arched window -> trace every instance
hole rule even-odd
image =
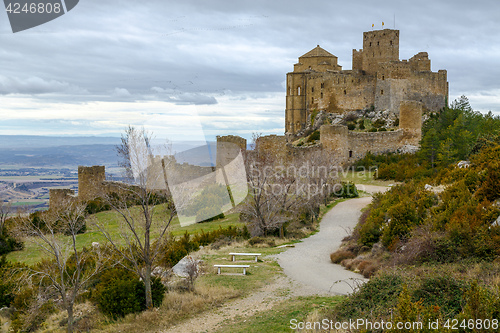
[[[347,92],[345,91],[347,90],[344,90],[344,94],[345,96]]]
[[[298,86],[297,90],[299,97],[301,94],[301,88],[302,87]]]

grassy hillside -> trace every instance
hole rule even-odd
[[[408,321],[415,320],[439,320],[444,323],[448,320],[455,320],[460,324],[472,319],[475,323],[485,319],[498,319],[500,312],[500,226],[497,219],[500,214],[500,119],[489,114],[483,115],[473,111],[463,97],[450,108],[432,116],[425,124],[420,152],[412,155],[399,155],[393,154],[378,156],[369,155],[357,164],[366,166],[379,165],[378,177],[384,179],[394,179],[405,182],[385,193],[376,195],[372,203],[363,214],[352,236],[344,243],[343,248],[332,255],[332,259],[351,269],[361,271],[368,266],[378,266],[378,272],[358,293],[345,300],[328,316],[336,321],[348,318],[365,318]],[[457,161],[466,160],[468,167],[458,168]],[[448,327],[440,326],[440,332],[453,331]],[[412,332],[426,332],[431,330],[423,328]]]
[[[117,212],[113,211],[104,211],[87,217],[87,232],[77,235],[77,246],[79,250],[91,247],[93,242],[107,243],[104,237],[95,224],[105,225],[107,230],[114,239],[121,239],[122,221]],[[230,226],[242,227],[244,224],[240,222],[238,213],[227,214],[224,219],[190,225],[181,228],[177,218],[174,219],[170,227],[170,232],[175,236],[180,236],[187,232],[190,234],[200,233],[202,231],[206,232]],[[12,262],[24,263],[30,265],[40,261],[45,256],[40,248],[32,240],[28,239],[25,242],[25,250],[12,252],[7,255],[7,259]],[[156,216],[157,221],[165,220],[165,210],[157,210],[164,211]],[[61,235],[59,235],[60,239],[69,241],[69,237]],[[153,236],[157,235],[153,232]]]

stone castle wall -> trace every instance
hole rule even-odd
[[[102,185],[105,180],[105,166],[94,166],[90,167],[78,166],[78,198],[83,201],[91,200],[95,198],[101,194],[102,190]]]
[[[53,210],[63,206],[64,205],[71,201],[76,200],[75,193],[73,190],[69,189],[49,189],[49,209]]]
[[[404,101],[400,103],[400,118],[399,129],[394,131],[376,132],[361,132],[349,131],[346,126],[340,125],[323,125],[320,129],[320,141],[324,150],[333,153],[344,163],[351,162],[362,158],[369,152],[376,154],[394,152],[406,145],[418,146],[421,139],[422,117],[423,103],[415,101]]]
[[[232,135],[226,136],[217,136],[217,147],[216,166],[220,167],[228,164],[236,158],[240,153],[244,154],[247,149],[247,140],[241,137]]]

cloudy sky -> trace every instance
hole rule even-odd
[[[62,17],[33,29],[13,34],[5,11],[0,10],[0,134],[77,135],[95,135],[118,136],[127,125],[161,126],[178,137],[191,138],[199,136],[199,128],[210,141],[217,135],[235,134],[250,138],[253,132],[284,134],[285,85],[285,74],[292,70],[297,58],[319,44],[337,56],[344,69],[351,69],[352,48],[362,48],[362,33],[371,29],[372,22],[378,30],[384,20],[386,28],[400,29],[400,59],[407,59],[420,51],[427,51],[432,61],[432,70],[447,69],[451,101],[464,93],[476,111],[500,113],[500,3],[496,0],[464,1],[437,0],[416,2],[394,1],[351,1],[217,0],[151,1],[109,0],[103,1],[81,0],[77,7]]]

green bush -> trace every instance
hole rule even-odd
[[[348,182],[347,183],[343,182],[342,184],[342,188],[340,192],[336,193],[335,192],[336,196],[344,198],[354,198],[359,196],[359,194],[356,187],[354,183]]]
[[[24,248],[24,244],[13,237],[7,234],[6,235],[6,231],[4,228],[4,232],[0,238],[0,256],[8,253],[14,251],[22,250]]]
[[[219,229],[208,232],[201,231],[201,232],[192,236],[186,232],[183,236],[177,239],[170,235],[169,237],[171,238],[161,250],[158,259],[160,264],[166,267],[172,267],[179,262],[182,258],[190,253],[190,252],[198,250],[200,245],[205,246],[223,238],[238,239],[246,239],[250,238],[250,234],[246,226],[242,228],[238,228],[230,226],[224,229],[219,226]]]
[[[85,210],[87,214],[95,214],[104,211],[110,210],[111,206],[101,198],[99,197],[94,199],[87,202],[87,205]]]
[[[467,286],[465,282],[461,281],[449,276],[428,276],[430,277],[425,277],[418,287],[412,292],[412,298],[417,301],[422,300],[423,304],[430,305],[439,306],[444,313],[453,317],[460,313],[462,307],[464,292]]]
[[[145,296],[145,287],[143,282],[139,280],[137,276],[130,271],[123,268],[114,268],[104,273],[100,276],[99,281],[92,292],[91,299],[98,307],[102,313],[114,319],[125,316],[125,315],[142,311],[146,309]],[[152,277],[151,284],[153,304],[154,308],[160,306],[163,300],[166,289],[162,284],[159,278]]]
[[[344,299],[335,309],[336,319],[341,320],[351,318],[376,318],[383,314],[387,314],[388,310],[397,304],[397,296],[402,291],[404,279],[398,275],[392,274],[383,274],[375,277],[360,287],[358,291],[353,294],[349,297]]]
[[[6,260],[6,256],[1,256],[0,259],[0,308],[9,307],[11,303],[14,299],[14,284],[10,280],[8,276],[9,275],[8,271],[9,265]]]
[[[354,123],[348,123],[347,126],[348,130],[355,130],[356,126]]]
[[[312,142],[318,140],[320,140],[320,131],[318,130],[316,130],[308,137],[307,142]]]
[[[365,122],[363,118],[360,118],[358,121],[358,125],[360,130],[364,130],[365,128]]]

